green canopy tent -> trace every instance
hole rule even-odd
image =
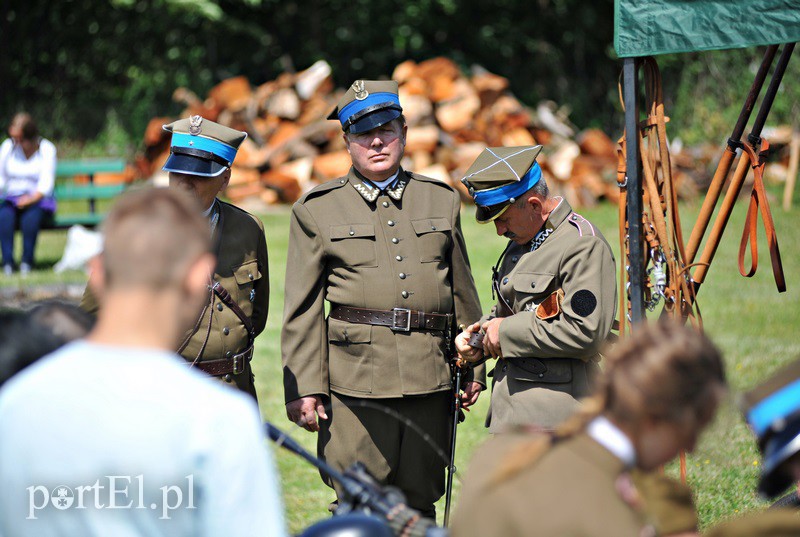
[[[800,0],[666,0],[615,0],[615,26],[614,45],[617,55],[623,59],[623,98],[625,106],[625,130],[627,142],[627,214],[639,216],[629,220],[631,319],[634,323],[644,319],[644,272],[642,216],[643,207],[641,175],[637,130],[640,118],[637,103],[639,92],[637,71],[640,57],[664,54],[794,43],[800,41]]]

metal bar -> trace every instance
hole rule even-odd
[[[639,139],[638,71],[639,61],[635,58],[625,58],[623,65],[623,97],[625,109],[625,130],[627,149],[626,155],[627,183],[627,215],[629,230],[629,257],[628,261],[630,286],[629,291],[631,306],[631,320],[632,326],[645,319],[644,292],[644,261],[642,215],[643,209]]]

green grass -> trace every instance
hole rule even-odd
[[[735,407],[736,395],[800,354],[800,342],[795,333],[800,323],[800,212],[784,213],[773,203],[777,228],[787,279],[788,292],[778,295],[773,282],[763,234],[760,238],[761,265],[755,277],[747,280],[738,275],[736,256],[746,207],[741,202],[736,209],[698,298],[706,329],[724,352],[732,390],[730,399],[688,460],[689,482],[694,489],[703,528],[736,514],[764,507],[754,494],[758,471],[758,455],[752,438]],[[262,415],[289,433],[311,451],[315,451],[315,435],[301,430],[286,420],[283,403],[279,338],[284,294],[284,272],[288,234],[288,207],[263,216],[270,253],[271,304],[267,329],[258,339],[254,365]],[[334,497],[333,492],[322,484],[316,470],[296,456],[281,450],[277,455],[289,527],[292,532],[298,532],[311,523],[327,516],[326,506]],[[474,274],[484,310],[491,306],[490,268],[503,248],[505,240],[495,236],[494,227],[475,224],[471,207],[463,212],[463,224]],[[47,231],[42,234],[37,251],[37,270],[26,280],[15,277],[0,284],[24,286],[43,283],[84,281],[85,277],[80,271],[55,277],[48,268],[59,259],[65,236],[64,231]],[[466,472],[471,452],[489,435],[482,426],[488,403],[488,394],[484,394],[459,430],[457,464],[460,474]],[[608,204],[580,212],[602,229],[619,260],[616,208]],[[698,202],[681,207],[686,236],[700,208]],[[677,467],[673,463],[666,471],[676,475]],[[457,503],[459,487],[457,480],[454,494]],[[442,500],[438,506],[441,522]]]

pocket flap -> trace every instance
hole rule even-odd
[[[434,232],[443,232],[452,230],[449,220],[445,218],[436,217],[434,218],[429,218],[414,220],[411,221],[414,230],[417,235]]]
[[[555,279],[555,275],[548,273],[515,273],[512,279],[512,283],[513,287],[516,292],[529,294],[543,292],[547,291]]]
[[[571,382],[573,377],[572,364],[571,359],[547,359],[525,358],[513,358],[508,360],[511,365],[509,375],[517,380],[529,382],[562,384]]]
[[[354,323],[347,322],[328,318],[328,336],[329,342],[342,345],[354,343],[371,343],[371,325]]]
[[[243,285],[252,282],[261,278],[262,276],[258,268],[258,260],[253,260],[242,264],[237,267],[232,267],[234,277],[238,285]]]
[[[374,226],[371,224],[349,224],[347,225],[338,225],[330,227],[330,234],[331,240],[338,240],[352,238],[374,238],[375,236]]]

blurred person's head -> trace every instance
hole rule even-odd
[[[63,344],[62,340],[43,328],[26,313],[20,310],[0,310],[0,386],[20,371],[42,357],[58,349]]]
[[[104,222],[104,251],[91,261],[93,272],[98,276],[90,280],[93,290],[105,302],[97,321],[115,322],[115,316],[126,315],[129,319],[160,315],[168,319],[176,318],[177,326],[163,328],[169,332],[185,329],[185,325],[196,316],[207,294],[210,274],[214,266],[214,257],[210,253],[210,231],[208,223],[203,217],[197,201],[185,192],[168,188],[153,188],[126,194],[116,203]],[[130,312],[127,304],[142,300],[150,306],[150,311]]]
[[[44,328],[48,330],[65,343],[85,337],[94,325],[94,318],[76,305],[54,299],[37,302],[28,309],[28,314],[32,320],[38,323]]]
[[[199,202],[203,210],[209,209],[217,194],[227,186],[231,175],[231,167],[240,145],[248,135],[244,132],[235,130],[195,115],[163,126],[164,129],[172,133],[170,155],[162,169],[169,172],[169,186],[180,188],[192,194]]]
[[[759,449],[764,458],[758,490],[764,497],[774,497],[781,493],[791,484],[800,482],[800,358],[778,371],[744,395],[742,403],[748,423],[758,440]]]
[[[681,451],[690,452],[694,450],[700,433],[712,420],[724,394],[726,384],[721,353],[707,337],[695,329],[672,322],[659,322],[638,327],[607,356],[606,368],[597,385],[596,402],[602,413],[629,436],[636,452],[637,467],[647,471],[652,470],[674,458]]]
[[[38,146],[39,142],[39,134],[37,126],[31,115],[25,112],[20,112],[13,117],[8,130],[9,135],[15,144],[20,146],[27,155],[32,154]]]

